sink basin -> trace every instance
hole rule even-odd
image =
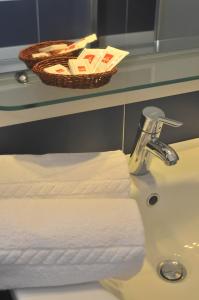
[[[126,282],[113,281],[113,288],[122,299],[127,300],[169,300],[185,300],[189,299],[194,300],[199,300],[199,287],[198,283],[199,273],[199,138],[171,145],[179,153],[180,160],[175,166],[169,167],[165,166],[158,158],[153,158],[150,169],[151,173],[143,176],[132,176],[131,194],[137,201],[143,220],[146,238],[146,257],[144,265],[140,273]],[[158,274],[158,265],[163,261],[177,261],[182,264],[186,269],[186,275],[184,279],[179,281],[167,281]]]

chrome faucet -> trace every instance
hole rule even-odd
[[[179,159],[178,155],[173,148],[166,144],[160,141],[159,138],[163,125],[164,124],[175,127],[178,127],[182,125],[182,123],[178,121],[173,120],[166,118],[164,112],[160,109],[156,107],[146,107],[142,112],[139,127],[137,133],[135,147],[132,151],[129,161],[129,170],[131,174],[138,175],[143,175],[149,173],[149,167],[152,155],[159,157],[166,165],[170,166],[176,164]]]

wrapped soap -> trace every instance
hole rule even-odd
[[[71,74],[68,68],[60,64],[55,64],[57,65],[54,65],[50,67],[44,68],[44,71],[51,74],[56,74],[67,75],[71,75]]]
[[[92,34],[88,36],[87,35],[84,39],[88,42],[86,43],[90,43],[93,42],[97,40],[97,38],[96,34]]]
[[[32,56],[34,58],[39,58],[52,56],[48,53],[42,52],[38,53],[33,53]]]
[[[73,75],[89,74],[91,73],[90,66],[90,65],[87,59],[69,59],[68,63],[70,70]]]
[[[87,36],[75,42],[67,47],[66,52],[67,53],[80,49],[84,48],[88,43],[95,42],[93,41],[97,40],[97,38],[96,34],[92,34],[92,35]]]
[[[129,52],[127,51],[122,50],[112,47],[108,46],[105,50],[102,58],[97,67],[96,71],[99,72],[104,72],[112,70],[123,58],[129,54]]]
[[[54,56],[55,54],[60,55],[66,54],[67,52],[67,48],[63,48],[65,49],[53,51]],[[52,52],[51,51],[51,53],[52,53]]]
[[[77,59],[87,59],[90,65],[90,71],[91,73],[95,73],[97,67],[103,55],[104,51],[104,49],[93,49],[95,48],[89,49],[85,48],[80,54]]]
[[[61,44],[56,44],[45,47],[39,49],[39,52],[49,52],[53,51],[66,49],[68,45],[65,43],[59,43]]]

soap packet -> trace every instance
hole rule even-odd
[[[90,65],[87,59],[69,59],[68,63],[70,70],[73,75],[90,74],[91,72]]]
[[[112,47],[108,46],[105,50],[103,55],[101,59],[96,67],[96,71],[99,72],[104,72],[112,70],[121,60],[129,54],[129,52]]]
[[[71,75],[71,74],[68,68],[60,64],[55,64],[57,65],[54,65],[50,67],[44,68],[44,71],[51,74]]]
[[[64,43],[59,43],[61,44],[56,44],[45,47],[39,49],[39,52],[49,52],[56,51],[60,51],[67,48],[68,46],[68,44]]]
[[[97,38],[96,34],[92,34],[90,35],[85,37],[69,45],[66,43],[64,43],[56,44],[45,47],[39,49],[39,52],[46,52],[51,54],[52,55],[61,55],[69,53],[79,49],[84,48],[87,44],[97,40]]]
[[[96,48],[89,49],[85,48],[80,54],[77,59],[87,59],[90,65],[90,71],[91,73],[95,73],[99,62],[103,55],[104,51],[104,49],[94,49]]]
[[[41,53],[33,53],[32,56],[34,58],[38,58],[48,57],[52,56],[48,53],[44,52],[39,52]]]
[[[97,40],[97,38],[96,34],[92,34],[90,35],[85,37],[73,43],[66,48],[67,49],[62,50],[62,54],[67,53],[80,49],[84,48],[87,44],[93,42]]]

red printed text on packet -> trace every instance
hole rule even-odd
[[[86,54],[88,55],[84,55],[86,56],[83,58],[88,59],[89,63],[93,63],[92,62],[95,57],[95,55],[91,54]]]
[[[65,72],[64,71],[63,69],[56,69],[56,72],[61,73]]]
[[[106,54],[105,54],[104,58],[102,60],[103,63],[108,63],[113,57],[113,55],[108,53]]]
[[[86,71],[86,67],[84,66],[78,66],[78,71],[81,72],[85,72]]]

